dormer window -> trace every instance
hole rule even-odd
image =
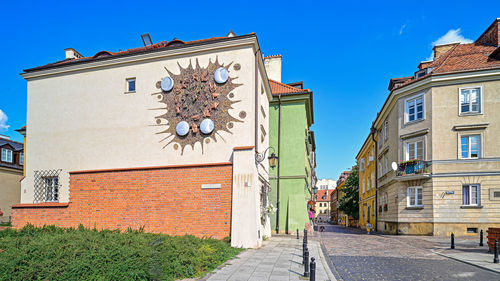
[[[432,67],[428,67],[430,68],[425,68],[416,72],[415,73],[414,78],[417,79],[424,76],[428,74],[435,68]]]
[[[12,150],[4,148],[2,148],[1,151],[1,161],[6,162],[12,163],[13,159],[13,154]]]

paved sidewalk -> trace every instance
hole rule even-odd
[[[243,252],[220,267],[208,275],[204,280],[213,281],[232,280],[259,281],[270,280],[268,281],[309,280],[307,278],[302,277],[304,270],[302,263],[302,238],[298,240],[295,238],[287,236],[275,236],[264,242],[262,247],[258,249],[250,249]],[[308,246],[310,257],[316,257],[316,281],[336,281],[333,275],[322,252],[320,243],[316,241],[308,240]]]
[[[466,263],[500,273],[500,264],[493,264],[493,253],[488,253],[487,239],[484,240],[484,246],[479,246],[478,239],[477,237],[457,237],[455,240],[455,249],[450,248],[450,238],[434,237],[424,237],[421,239],[433,242],[434,248],[430,250],[437,254]]]

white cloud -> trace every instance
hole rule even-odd
[[[8,130],[9,126],[9,125],[6,124],[8,119],[7,115],[1,110],[0,111],[0,132],[4,132]]]
[[[459,27],[458,29],[453,29],[449,30],[446,34],[442,36],[432,43],[432,46],[445,44],[452,43],[458,43],[456,42],[463,43],[471,43],[474,41],[473,40],[466,38],[460,34],[461,31]]]
[[[406,24],[403,24],[400,28],[399,35],[402,35],[404,31],[405,27],[406,29]]]
[[[455,29],[451,29],[444,35],[439,38],[435,41],[431,43],[432,47],[437,46],[435,45],[440,45],[452,43],[471,43],[474,41],[473,40],[466,38],[462,35],[461,34],[461,30],[462,29],[459,28]],[[430,56],[425,59],[427,60],[433,60],[433,52],[431,52]]]

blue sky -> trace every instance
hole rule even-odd
[[[232,28],[237,35],[255,32],[265,55],[283,54],[283,82],[304,81],[304,86],[313,90],[317,152],[317,173],[319,178],[337,178],[342,171],[354,164],[354,158],[367,135],[371,124],[388,94],[387,87],[390,78],[412,75],[419,62],[430,56],[433,42],[444,43],[451,40],[474,40],[499,16],[498,1],[350,1],[260,1],[129,1],[59,1],[9,1],[2,4],[0,37],[1,75],[4,87],[0,105],[0,133],[11,136],[15,140],[22,141],[21,136],[14,130],[26,124],[26,82],[18,75],[25,69],[64,59],[64,48],[72,47],[87,57],[102,50],[115,51],[142,46],[140,34],[150,33],[154,42],[176,38],[186,41],[226,35]]]

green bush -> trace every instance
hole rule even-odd
[[[88,229],[81,226],[77,228],[61,228],[53,226],[46,226],[39,228],[30,225],[18,230],[6,229],[0,232],[0,280],[173,280],[192,277],[198,277],[214,269],[225,261],[239,253],[241,249],[231,248],[227,242],[206,238],[202,239],[187,235],[174,237],[162,234],[154,234],[131,230],[124,232],[117,230],[104,230]]]

